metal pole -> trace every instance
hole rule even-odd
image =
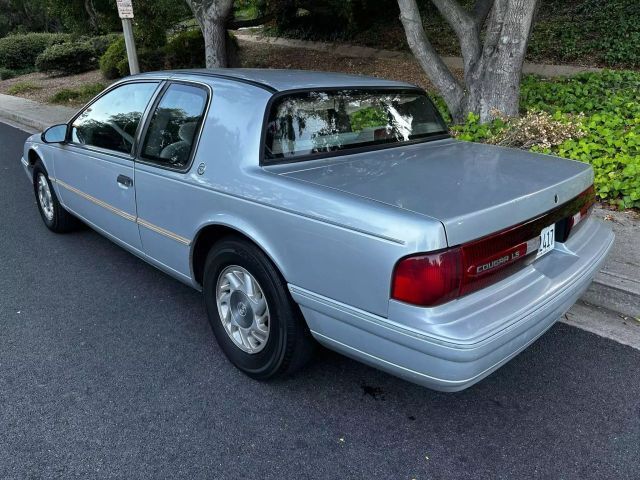
[[[129,18],[122,18],[122,23],[125,42],[129,66],[130,74],[133,75],[140,73],[136,49],[134,40],[132,24],[132,20]]]

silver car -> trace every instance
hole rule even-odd
[[[423,90],[409,84],[366,77],[301,71],[228,69],[150,73],[129,77],[111,86],[65,123],[26,140],[22,164],[33,186],[43,222],[54,232],[68,232],[81,220],[132,253],[203,293],[208,316],[218,343],[233,364],[253,378],[266,379],[298,370],[311,356],[315,342],[423,386],[454,392],[469,387],[514,357],[548,329],[585,291],[606,257],[614,238],[609,228],[589,215],[595,200],[592,169],[588,164],[522,151],[458,141],[449,136],[446,125]]]

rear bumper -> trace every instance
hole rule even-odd
[[[326,298],[292,285],[289,290],[300,306],[314,336],[319,342],[346,355],[416,383],[441,391],[459,391],[476,383],[518,354],[547,330],[572,306],[588,287],[604,261],[613,243],[614,236],[609,227],[599,220],[591,218],[564,244],[557,244],[556,249],[511,277],[482,290],[435,308],[420,308],[390,300],[387,319]]]

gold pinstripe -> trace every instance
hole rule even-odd
[[[191,240],[151,223],[136,216],[119,209],[80,190],[58,179],[50,177],[50,181],[58,184],[68,190],[90,201],[95,204],[104,208],[128,220],[143,226],[153,231],[185,245],[190,245]]]
[[[139,216],[137,219],[137,223],[155,232],[168,237],[183,244],[188,245],[192,242],[188,239],[172,232],[155,225],[142,219]]]
[[[128,220],[135,222],[136,220],[136,216],[132,215],[109,204],[90,195],[85,193],[58,179],[56,179],[55,182],[70,191],[92,202]]]

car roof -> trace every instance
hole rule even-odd
[[[413,84],[367,76],[339,73],[302,70],[274,69],[221,68],[220,68],[215,69],[200,69],[174,70],[159,72],[151,72],[141,75],[161,75],[176,78],[194,79],[194,77],[206,82],[213,77],[221,77],[254,84],[272,91],[283,91],[301,89],[348,87],[402,87],[415,88]]]

